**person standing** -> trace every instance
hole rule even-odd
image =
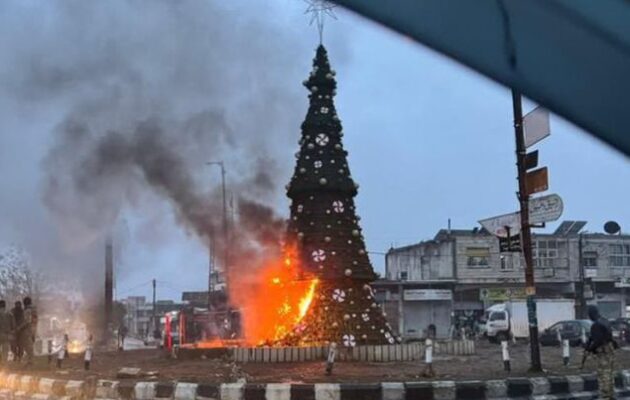
[[[588,311],[589,318],[594,322],[591,328],[590,337],[584,350],[594,355],[597,361],[597,373],[600,396],[601,399],[614,399],[614,351],[617,347],[612,335],[612,331],[609,322],[601,316],[596,306],[589,306]]]
[[[10,341],[11,339],[11,350],[14,356],[13,360],[17,362],[21,361],[21,358],[23,354],[23,350],[20,345],[18,327],[23,324],[24,318],[24,314],[21,301],[16,301],[12,310],[11,311],[12,331]]]
[[[12,318],[11,314],[6,311],[6,303],[4,300],[0,300],[0,352],[1,362],[5,364],[8,360],[8,357],[10,349],[12,329],[13,329]]]
[[[118,350],[120,351],[124,351],[124,344],[128,331],[127,327],[123,324],[122,323],[119,327],[118,332]]]
[[[19,345],[23,350],[26,355],[26,366],[32,366],[34,353],[34,344],[38,317],[36,309],[33,305],[30,297],[23,298],[24,312],[23,324],[18,325],[18,339]]]

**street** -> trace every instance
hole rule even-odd
[[[49,377],[57,376],[66,379],[86,379],[91,377],[99,379],[116,379],[117,372],[123,367],[133,367],[142,369],[136,380],[156,379],[214,383],[232,382],[243,378],[249,382],[357,382],[426,380],[419,375],[424,367],[422,362],[376,363],[336,362],[332,376],[325,375],[323,362],[259,364],[236,364],[227,360],[175,360],[168,358],[163,350],[151,349],[142,349],[119,352],[95,353],[90,371],[83,371],[83,355],[72,355],[70,359],[64,361],[61,371],[48,364],[45,357],[37,357],[35,368],[28,374]],[[511,376],[535,376],[528,373],[529,363],[529,349],[527,344],[519,344],[511,347],[512,373],[508,374],[503,369],[500,346],[481,341],[477,343],[477,356],[460,356],[435,357],[434,368],[437,374],[433,380],[449,380],[500,379]],[[594,371],[595,365],[594,360],[588,360],[583,371],[579,369],[582,355],[581,348],[572,348],[570,366],[562,367],[561,350],[556,347],[543,347],[541,354],[545,372],[541,375],[577,375],[581,373]],[[617,350],[617,369],[630,368],[630,348]],[[129,348],[140,344],[131,340]],[[11,366],[10,371],[22,371],[17,367]],[[148,378],[146,374],[155,372],[152,376]]]

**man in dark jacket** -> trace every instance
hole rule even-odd
[[[615,343],[612,336],[612,331],[609,322],[600,315],[596,306],[589,306],[588,311],[589,318],[594,322],[591,328],[590,337],[586,346],[586,351],[593,354],[597,361],[597,372],[600,395],[601,399],[614,399],[614,357]]]

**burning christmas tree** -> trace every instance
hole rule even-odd
[[[396,342],[384,313],[376,302],[370,284],[376,277],[367,254],[354,202],[358,187],[352,179],[347,162],[347,154],[342,145],[342,126],[336,112],[333,100],[336,88],[335,73],[330,67],[326,49],[319,44],[310,77],[303,83],[309,91],[310,106],[302,128],[302,133],[295,171],[287,191],[288,197],[292,200],[290,221],[288,228],[288,243],[296,243],[296,250],[293,256],[301,267],[304,279],[317,279],[318,283],[308,310],[294,331],[287,337],[287,342],[295,344],[320,344],[326,342],[335,342],[347,346],[354,346],[358,344],[383,344]]]

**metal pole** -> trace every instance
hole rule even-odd
[[[527,190],[526,177],[526,150],[523,126],[521,94],[512,88],[512,93],[516,147],[516,153],[518,174],[519,190],[518,196],[520,203],[521,229],[521,244],[525,262],[525,284],[526,288],[530,343],[531,363],[530,370],[534,372],[542,371],[538,338],[538,328],[536,311],[535,294],[536,293],[531,242],[531,231],[529,221],[529,194]]]
[[[153,296],[152,297],[152,315],[154,326],[154,330],[157,331],[158,329],[158,322],[156,316],[156,281],[154,278],[152,281]]]
[[[213,234],[208,238],[209,242],[209,259],[208,282],[208,296],[207,300],[208,310],[212,309],[211,308],[211,298],[210,293],[214,291],[213,277],[214,263],[214,250],[215,252],[214,243],[214,238]]]
[[[226,186],[226,173],[223,162],[219,163],[221,169],[222,181],[223,222],[224,249],[224,265],[223,267],[226,280],[227,282],[227,277],[229,261],[229,245],[228,224],[227,209]]]
[[[222,226],[224,243],[223,244],[223,266],[224,272],[226,279],[226,287],[227,285],[227,273],[229,262],[229,237],[228,226],[227,205],[226,182],[226,173],[225,166],[223,161],[211,161],[206,163],[206,165],[217,165],[221,168],[222,191],[222,207],[223,211]]]
[[[105,333],[103,337],[107,337],[107,333],[112,329],[113,319],[113,282],[114,278],[113,273],[113,241],[111,235],[106,238],[105,257],[105,316],[104,331]]]

